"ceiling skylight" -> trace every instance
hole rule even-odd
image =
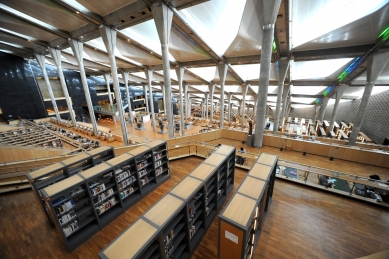
[[[309,104],[313,103],[316,99],[317,98],[312,98],[298,97],[294,97],[292,96],[291,98],[291,102],[295,102],[305,104]]]
[[[153,19],[150,20],[133,26],[132,26],[122,30],[120,31],[124,34],[145,46],[150,49],[154,52],[160,55],[161,55],[161,46],[157,30]],[[169,60],[174,61],[176,60],[169,54]]]
[[[198,68],[188,68],[188,70],[206,80],[206,81],[210,81],[214,79],[215,79],[216,67],[200,67]]]
[[[304,61],[294,62],[293,76],[292,80],[305,79],[322,79],[329,76],[342,67],[348,63],[353,58],[341,58],[339,59],[320,60],[312,61]]]
[[[292,86],[291,89],[291,93],[293,94],[310,95],[316,95],[323,91],[323,90],[327,88],[327,86]]]
[[[294,0],[291,21],[292,19],[292,43],[294,48],[327,33],[368,15],[384,6],[389,1],[385,0],[324,0],[320,1],[308,0]]]
[[[372,95],[378,94],[385,91],[389,90],[389,86],[374,86],[371,94]],[[358,96],[358,99],[362,98],[364,91],[364,89],[361,90],[356,92],[355,92],[351,95],[356,96]]]
[[[244,80],[250,80],[257,79],[259,78],[260,68],[260,64],[246,64],[242,65],[232,65],[232,67],[237,74]]]
[[[194,31],[196,31],[199,35],[218,55],[222,55],[227,49],[236,36],[239,28],[246,1],[244,0],[236,1],[238,0],[213,0],[178,11],[179,13]]]

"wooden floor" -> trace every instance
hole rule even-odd
[[[361,202],[331,194],[277,179],[270,209],[257,247],[254,254],[254,258],[354,258],[378,252],[389,248],[388,234],[389,230],[389,212],[385,209]],[[103,248],[198,165],[204,160],[192,157],[170,162],[171,170],[171,178],[157,189],[124,213],[70,254],[67,251],[55,229],[50,228],[40,210],[31,190],[27,190],[0,195],[0,258],[14,259],[31,258],[97,258],[97,254]],[[217,258],[217,219],[216,217],[192,258]],[[247,173],[247,171],[238,169],[235,172],[235,190]]]

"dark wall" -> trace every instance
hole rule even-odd
[[[30,119],[42,118],[47,116],[46,110],[44,107],[43,101],[33,73],[28,61],[24,60],[23,58],[1,52],[0,53],[0,106],[2,109],[4,117],[7,120],[17,119],[19,116],[23,118]]]
[[[19,117],[30,119],[34,119],[47,117],[46,108],[52,107],[51,101],[44,102],[37,83],[35,77],[43,77],[42,71],[37,62],[34,60],[27,61],[20,57],[3,53],[0,52],[0,107],[2,108],[5,119],[16,119]],[[73,107],[76,115],[76,119],[80,122],[84,116],[85,121],[90,121],[88,109],[86,107],[86,101],[80,75],[79,73],[69,70],[63,70],[64,75],[69,94],[72,99]],[[98,101],[103,100],[107,100],[109,96],[97,96],[96,90],[96,86],[101,85],[106,85],[106,82],[100,78],[87,76],[87,81],[92,102],[93,105],[98,105]],[[144,95],[143,89],[130,86],[129,89],[132,109],[134,110],[135,104],[143,103],[145,102],[133,102],[134,96]],[[49,77],[58,77],[57,67],[46,64],[46,70]],[[154,112],[158,114],[158,99],[162,98],[162,93],[153,93],[154,108]],[[56,100],[57,106],[67,106],[65,100]],[[125,88],[121,85],[121,93],[122,99],[126,99],[126,93]],[[176,99],[173,98],[173,113],[177,114],[176,104]],[[70,114],[61,114],[62,119],[68,119]],[[111,91],[113,91],[112,83],[110,83]]]

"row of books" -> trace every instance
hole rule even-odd
[[[100,215],[115,205],[117,202],[115,197],[113,197],[107,201],[103,203],[99,206],[97,207],[96,208],[98,215]]]
[[[75,207],[75,203],[73,199],[70,200],[60,205],[55,207],[54,208],[57,214],[63,214],[63,213],[68,211]]]
[[[74,218],[76,217],[76,212],[73,210],[67,214],[64,215],[60,218],[59,219],[60,224],[63,225],[70,221]]]
[[[161,174],[162,174],[163,169],[164,168],[160,167],[156,169],[156,176],[160,175]]]
[[[121,192],[120,193],[122,199],[126,198],[126,197],[134,192],[134,191],[133,187],[130,187],[126,189]]]
[[[117,180],[118,182],[126,178],[130,175],[130,172],[128,171],[126,171],[120,174],[116,174]]]
[[[98,199],[97,203],[98,203],[105,200],[107,197],[111,196],[114,192],[112,188],[111,188],[105,192],[102,193],[97,196],[97,201]]]
[[[148,165],[148,162],[146,161],[144,161],[138,164],[137,165],[137,169],[140,169]]]
[[[64,235],[67,237],[79,228],[78,222],[76,219],[74,222],[70,223],[67,227],[63,228]]]
[[[155,165],[157,167],[162,165],[162,161],[160,160],[156,162]]]
[[[133,176],[127,180],[124,181],[119,184],[119,188],[121,189],[124,188],[129,185],[135,182],[136,181],[136,177],[134,176]]]
[[[96,195],[101,192],[105,190],[105,184],[103,183],[99,185],[98,185],[93,188],[91,188],[92,194],[95,195]]]
[[[147,170],[145,169],[141,170],[138,172],[139,177],[142,177],[147,174]]]

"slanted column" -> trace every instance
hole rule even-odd
[[[275,0],[271,1],[263,1],[263,17],[264,21],[261,54],[261,59],[260,74],[259,76],[260,80],[258,88],[258,102],[257,107],[255,132],[254,143],[254,147],[260,148],[263,144],[263,137],[265,125],[267,98],[269,82],[271,63],[272,47],[274,32],[275,23],[278,12],[280,6],[281,0]]]
[[[143,85],[143,88],[145,97],[146,111],[148,114],[149,112],[149,105],[147,95],[147,86],[145,85]]]
[[[315,107],[315,116],[314,120],[316,123],[319,114],[320,108],[321,107],[320,104],[316,104]]]
[[[185,106],[186,119],[187,121],[190,116],[190,108],[189,104],[188,89],[188,84],[184,84],[184,90]]]
[[[176,70],[176,72],[179,84],[179,97],[180,103],[179,107],[180,109],[181,127],[181,132],[183,136],[185,135],[184,118],[184,113],[183,104],[184,106],[183,99],[183,83],[184,71],[184,67],[177,67]]]
[[[61,58],[61,51],[58,49],[54,49],[49,47],[49,52],[57,68],[58,73],[60,80],[61,85],[69,111],[72,122],[74,127],[77,125],[75,116],[71,101],[69,95],[65,80],[62,69]]]
[[[335,89],[335,102],[331,118],[329,129],[329,135],[331,130],[332,132],[334,125],[338,109],[340,100],[348,86],[346,85],[337,85]]]
[[[362,126],[363,120],[371,95],[372,90],[378,77],[388,62],[389,60],[389,50],[385,50],[382,52],[376,52],[368,57],[367,72],[367,79],[363,95],[358,110],[357,114],[355,118],[354,123],[348,145],[352,147],[355,143]]]
[[[51,86],[47,73],[45,66],[45,56],[43,55],[38,54],[34,53],[34,55],[38,63],[41,68],[43,76],[44,79],[48,90],[53,107],[57,120],[60,121],[61,119],[60,115],[59,114],[58,109],[53,92]]]
[[[152,85],[153,71],[149,70],[146,70],[145,73],[148,83],[150,98],[150,111],[152,116],[152,120],[153,128],[154,132],[156,132],[156,124],[155,115],[154,104],[154,100],[152,90]]]
[[[166,104],[167,101],[166,98],[165,85],[162,85],[161,88],[163,96],[163,103],[164,109],[164,113],[167,117]]]
[[[326,109],[327,106],[330,98],[328,97],[324,97],[321,105],[320,112],[320,121],[322,122],[324,119],[324,117]]]
[[[242,123],[241,127],[243,128],[244,127],[245,115],[245,101],[247,94],[247,92],[249,85],[243,85],[241,86],[242,88],[243,97],[242,102]]]
[[[205,93],[205,115],[206,119],[208,119],[209,105],[209,100],[208,102],[209,97],[209,93],[207,93],[209,92]]]
[[[126,93],[126,97],[128,105],[128,121],[132,124],[130,125],[134,126],[133,121],[134,123],[132,111],[131,102],[129,91],[128,84],[129,76],[129,72],[122,72],[122,76],[125,84]],[[124,108],[123,109],[124,111]]]
[[[228,99],[228,108],[229,106],[228,113],[228,121],[230,124],[231,120],[231,116],[232,104],[231,105],[232,97],[232,93],[228,93],[227,95]]]
[[[210,84],[208,85],[210,96],[211,109],[210,114],[211,112],[210,117],[211,123],[213,120],[214,107],[214,103],[213,101],[215,85],[214,84]]]
[[[277,135],[278,133],[278,128],[280,124],[281,103],[282,101],[284,87],[284,83],[286,75],[289,65],[289,60],[285,60],[283,59],[279,61],[278,62],[278,83],[277,96],[276,109],[274,123],[273,131],[273,135]]]
[[[282,103],[282,109],[280,118],[281,124],[282,128],[283,127],[285,119],[287,107],[287,99],[290,87],[290,85],[285,85],[283,86]]]
[[[151,7],[155,24],[157,29],[161,45],[162,53],[163,70],[164,78],[165,92],[166,104],[167,102],[165,113],[167,116],[168,126],[169,138],[173,138],[174,134],[173,115],[171,82],[170,73],[169,50],[169,43],[173,13],[164,2],[153,2]]]
[[[120,123],[121,125],[124,145],[129,145],[127,129],[125,119],[124,109],[120,90],[117,69],[115,55],[117,32],[109,27],[100,24],[99,30],[105,46],[107,50],[110,62],[111,68],[111,72],[113,81],[113,85],[116,98],[117,108],[118,110]],[[128,80],[124,80],[126,81],[126,91],[128,91]]]
[[[109,96],[109,100],[112,111],[113,111],[113,103],[112,96],[110,88],[110,75],[109,73],[105,73],[104,76],[107,86],[107,88]]]
[[[80,74],[81,79],[85,96],[87,104],[91,122],[94,133],[96,134],[98,133],[98,129],[95,116],[91,99],[89,89],[86,78],[83,62],[83,43],[75,40],[73,39],[68,39],[69,44],[78,63]]]
[[[242,100],[239,100],[238,103],[239,103],[238,108],[238,115],[241,116],[241,110],[242,104]]]
[[[220,128],[221,130],[224,126],[224,88],[226,76],[228,68],[228,65],[225,63],[219,63],[218,65],[218,69],[220,81]]]

